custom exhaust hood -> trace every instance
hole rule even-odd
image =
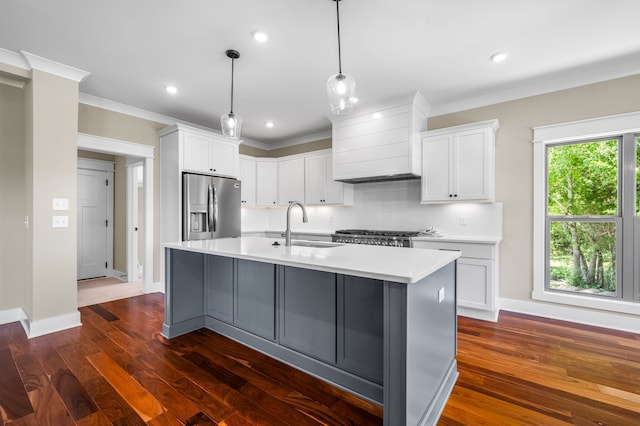
[[[332,121],[332,142],[334,179],[347,183],[359,183],[414,179],[419,179],[422,173],[420,132],[427,130],[427,119],[430,107],[420,93],[416,92],[413,96],[386,103],[384,106],[378,106],[347,117],[329,117]]]

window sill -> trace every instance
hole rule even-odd
[[[534,290],[532,293],[532,299],[538,301],[550,302],[555,303],[580,307],[584,308],[595,309],[634,315],[640,315],[640,302],[623,301],[618,299],[606,299],[586,296],[578,294],[571,294],[554,292],[545,290],[541,291]]]

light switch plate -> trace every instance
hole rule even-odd
[[[53,211],[64,211],[69,209],[69,199],[67,198],[53,198],[52,207]]]
[[[438,303],[442,303],[442,302],[445,298],[445,288],[443,287],[439,289],[438,294]]]
[[[68,228],[68,216],[53,216],[52,219],[52,224],[53,228]]]

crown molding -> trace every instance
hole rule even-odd
[[[266,145],[267,147],[262,149],[273,150],[302,144],[330,138],[332,137],[332,130],[327,130],[325,131],[319,132],[311,134],[276,142],[272,144]]]
[[[535,82],[517,87],[494,92],[489,94],[434,106],[431,112],[430,117],[463,111],[496,104],[559,91],[635,75],[640,73],[640,58],[630,61],[603,66],[585,71],[580,71],[566,74],[553,78],[549,78],[541,82]]]
[[[163,124],[170,126],[176,124],[183,125],[214,133],[221,134],[219,130],[213,129],[186,121],[124,104],[114,101],[81,92],[79,95],[79,101],[80,103],[123,114]],[[265,150],[270,149],[268,145],[254,140],[242,138],[241,143],[257,148]]]
[[[31,69],[35,69],[41,71],[79,82],[80,82],[91,73],[89,72],[41,57],[24,51],[19,51]]]

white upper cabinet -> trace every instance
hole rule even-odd
[[[286,206],[293,201],[298,201],[303,202],[305,198],[305,161],[303,157],[278,161],[278,204]]]
[[[182,125],[179,129],[183,130],[183,166],[184,170],[221,176],[230,177],[238,177],[239,171],[238,142],[232,141],[223,136],[204,132],[197,129],[187,130]]]
[[[278,201],[277,193],[278,187],[278,162],[274,159],[256,159],[256,206],[276,206]]]
[[[239,163],[239,175],[242,183],[241,190],[241,200],[242,206],[256,206],[256,160],[250,157],[240,156]]]
[[[305,156],[305,203],[309,205],[344,204],[353,204],[353,185],[338,182],[333,180],[333,165],[331,152],[320,154]]]
[[[422,203],[434,203],[464,201],[470,201],[493,202],[495,198],[495,133],[498,128],[498,119],[430,131],[422,132]]]
[[[409,99],[402,100],[346,117],[332,117],[332,139],[334,179],[350,183],[373,181],[381,181],[402,178],[420,177],[422,172],[421,157],[421,140],[420,132],[426,130],[429,106],[419,92]]]

